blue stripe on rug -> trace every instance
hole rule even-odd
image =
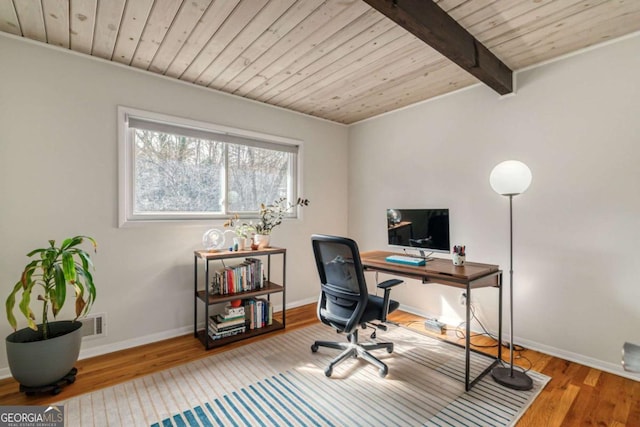
[[[283,398],[299,412],[308,419],[308,422],[315,426],[320,427],[320,424],[316,422],[311,415],[304,411],[296,401],[297,400],[296,396],[288,394],[286,388],[284,389],[278,387],[279,383],[273,381],[267,378],[264,382],[273,388],[275,392],[279,394],[279,396]],[[304,423],[305,426],[309,424]]]
[[[198,420],[199,419],[201,424],[205,427],[213,427],[213,424],[211,423],[206,415],[203,410],[201,406],[198,406],[194,408],[194,410],[198,416]]]
[[[175,426],[180,427],[187,427],[185,423],[180,414],[177,414],[173,416],[173,418],[175,421]]]
[[[218,425],[222,427],[224,426],[221,419],[215,414],[215,412],[209,403],[206,403],[205,406],[206,406],[208,410],[214,418]]]
[[[277,415],[280,419],[285,425],[293,427],[293,425],[267,398],[263,393],[256,389],[254,385],[250,385],[249,388],[253,393],[253,396],[260,399],[259,401]],[[249,393],[247,390],[243,389],[243,392]],[[274,422],[275,425],[280,425],[276,422]]]
[[[275,425],[276,423],[274,419],[271,416],[260,403],[256,400],[254,396],[247,392],[247,390],[243,388],[241,391],[245,396],[251,403],[254,406],[261,412],[262,416],[266,418],[268,420],[273,424]],[[265,424],[261,422],[261,425],[265,425]]]
[[[230,398],[229,395],[226,395],[222,397],[227,404],[227,407],[231,409],[240,419],[245,425],[251,425],[250,423],[244,415],[242,411],[240,410],[241,408],[236,405]]]
[[[295,413],[276,396],[263,384],[260,381],[257,385],[263,390],[270,399],[274,399],[277,404],[295,420],[296,424],[301,426],[306,425]]]
[[[314,413],[326,423],[323,425],[329,426],[333,426],[333,424],[306,401],[300,398],[281,380],[285,378],[284,374],[280,374],[279,377],[272,377],[277,382],[294,396],[298,397],[300,403],[308,408],[312,412]],[[315,424],[315,419],[314,422]]]

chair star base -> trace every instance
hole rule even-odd
[[[371,350],[386,349],[388,353],[393,353],[393,343],[389,342],[377,343],[358,343],[358,330],[348,335],[349,342],[315,341],[311,348],[312,352],[317,352],[319,347],[325,347],[335,349],[343,350],[343,352],[333,359],[325,370],[325,375],[328,377],[332,376],[333,368],[340,363],[349,358],[361,358],[377,367],[379,370],[380,377],[385,377],[389,371],[387,365],[370,353]]]

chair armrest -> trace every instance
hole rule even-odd
[[[385,290],[394,286],[404,283],[402,280],[396,279],[392,279],[384,281],[378,284],[377,285],[378,288],[385,289]]]

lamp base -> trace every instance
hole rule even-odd
[[[506,367],[496,367],[490,372],[496,382],[504,386],[512,389],[525,391],[533,388],[533,380],[523,372]]]

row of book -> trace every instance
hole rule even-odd
[[[260,298],[261,299],[250,298],[243,301],[245,305],[237,307],[226,306],[223,313],[209,317],[208,332],[210,337],[215,340],[246,332],[249,329],[257,329],[272,325],[273,321],[273,307],[270,301]]]
[[[243,306],[236,307],[226,306],[223,313],[212,316],[209,319],[209,336],[214,340],[223,338],[246,332],[246,322],[245,307]]]
[[[264,267],[262,261],[257,258],[246,258],[242,263],[234,266],[229,266],[214,272],[212,276],[211,291],[212,295],[224,295],[246,291],[249,291],[263,288],[265,284],[264,273]]]
[[[271,302],[265,299],[252,299],[254,298],[245,300],[245,311],[248,323],[250,329],[258,329],[263,327],[272,325],[273,319],[273,308]]]

